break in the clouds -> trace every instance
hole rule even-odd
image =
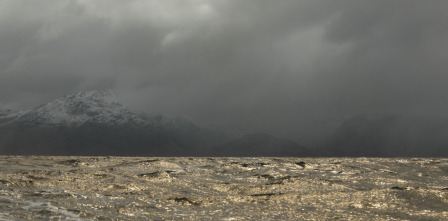
[[[300,125],[308,119],[329,119],[361,113],[445,113],[448,109],[448,26],[447,1],[378,0],[374,1],[344,0],[331,1],[265,0],[248,1],[220,0],[156,0],[102,1],[80,0],[41,0],[35,1],[13,0],[0,0],[0,108],[21,108],[39,104],[65,94],[92,89],[113,89],[121,93],[129,104],[145,110],[189,115],[202,120],[253,128],[267,128],[273,130],[295,131],[306,130]]]

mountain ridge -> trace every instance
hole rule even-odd
[[[111,90],[85,91],[65,96],[32,108],[16,111],[2,111],[0,117],[0,154],[75,155],[112,155],[135,156],[200,156],[222,154],[215,151],[216,147],[229,141],[238,139],[235,135],[209,125],[198,123],[186,116],[173,116],[162,114],[134,112],[120,102],[116,93]],[[245,152],[240,152],[241,155],[250,155],[253,149],[244,146]],[[266,155],[277,151],[272,146],[273,150],[263,150]],[[244,144],[250,145],[257,142],[252,140]],[[276,143],[286,143],[281,140]],[[300,149],[298,145],[291,145]]]

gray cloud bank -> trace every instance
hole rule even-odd
[[[407,0],[387,1],[383,0],[373,1],[342,0],[334,1],[261,0],[253,1],[220,0],[208,1],[202,0],[188,1],[174,0],[154,1],[131,0],[127,1],[43,0],[38,1],[2,0],[0,4],[0,108],[23,108],[42,103],[68,93],[93,89],[116,89],[131,106],[149,111],[185,114],[204,121],[211,121],[228,126],[273,131],[293,137],[305,136],[310,131],[325,130],[314,125],[329,125],[330,121],[361,113],[444,114],[448,109],[448,61],[448,28],[447,1],[413,1]]]

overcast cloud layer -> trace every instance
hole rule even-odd
[[[378,0],[374,1],[342,0],[333,1],[265,0],[244,1],[238,0],[157,0],[116,0],[104,1],[82,0],[39,0],[35,1],[15,0],[0,0],[0,108],[24,108],[39,104],[69,93],[94,89],[113,89],[119,92],[130,105],[147,111],[189,115],[197,119],[236,127],[259,128],[295,133],[304,132],[306,119],[327,120],[362,113],[406,113],[442,114],[448,112],[448,26],[447,1]]]

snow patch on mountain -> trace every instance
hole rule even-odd
[[[0,109],[0,117],[8,115],[14,112],[14,111],[10,109],[6,109],[4,110]]]

